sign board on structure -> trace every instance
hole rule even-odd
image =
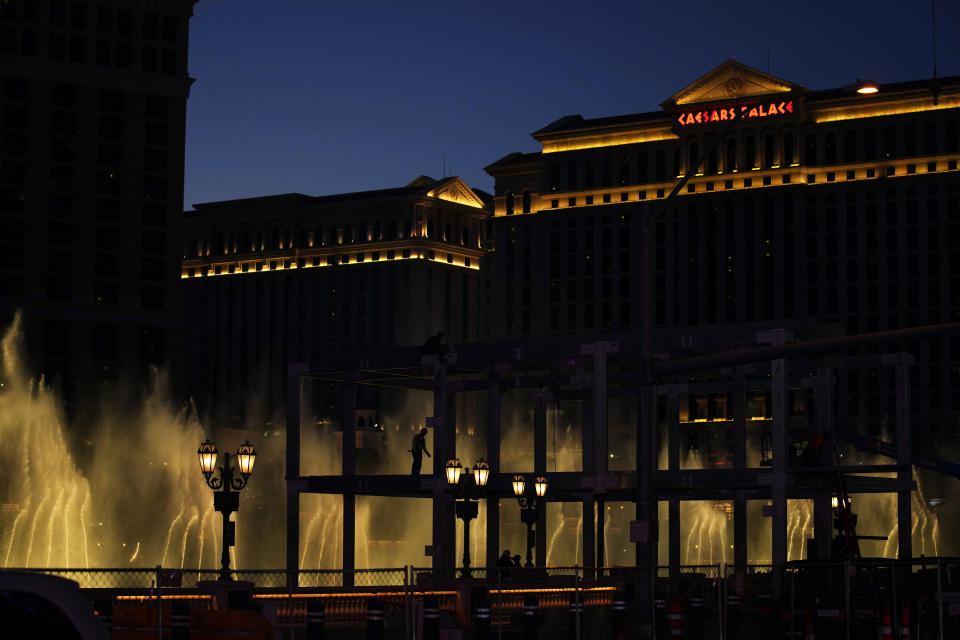
[[[645,520],[632,520],[630,523],[630,543],[645,543],[649,541],[649,522]]]

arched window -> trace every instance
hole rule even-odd
[[[217,231],[215,235],[214,252],[215,255],[220,255],[225,253],[224,236],[223,231]]]
[[[665,164],[665,152],[661,149],[656,152],[655,157],[655,181],[659,182],[665,180],[666,169]]]
[[[846,130],[844,134],[844,162],[857,162],[856,137],[856,131],[852,130]]]
[[[449,242],[453,242],[453,236],[451,224],[447,223],[444,228],[444,241]]]
[[[514,212],[514,196],[513,192],[507,192],[505,196],[506,215],[512,215]]]
[[[699,147],[698,143],[694,142],[689,145],[688,150],[687,164],[688,170],[693,168],[695,173],[703,172],[699,164]]]
[[[897,157],[898,146],[897,141],[897,133],[895,125],[888,125],[885,130],[884,140],[885,144],[885,158],[893,158]]]
[[[395,239],[400,237],[399,232],[399,226],[397,220],[392,219],[388,221],[388,239]]]
[[[869,161],[872,160],[876,160],[877,156],[876,133],[875,129],[871,128],[867,128],[864,132],[864,159]]]
[[[278,227],[274,226],[272,229],[271,236],[270,249],[275,250],[280,248],[280,232]]]
[[[379,220],[378,220],[373,223],[372,238],[374,241],[378,241],[382,239],[381,228],[381,224]]]
[[[756,165],[756,145],[754,135],[748,135],[745,140],[745,148],[744,167],[748,169],[753,169]]]
[[[342,243],[342,239],[340,235],[336,226],[331,226],[328,231],[328,245],[338,245]]]
[[[360,222],[359,225],[358,238],[358,242],[364,242],[369,241],[368,232],[368,225],[364,222]]]
[[[529,191],[525,190],[522,195],[522,207],[523,213],[531,213],[531,195]]]
[[[434,223],[432,218],[428,218],[426,225],[426,237],[434,237]]]
[[[727,141],[726,150],[725,166],[724,168],[726,172],[733,172],[738,169],[737,154],[737,142],[735,138],[732,138]]]
[[[904,151],[906,156],[912,156],[916,155],[917,141],[917,134],[915,125],[911,124],[906,124],[904,131]]]
[[[601,186],[608,187],[612,185],[612,161],[609,156],[605,156],[601,162]]]
[[[407,238],[412,237],[412,222],[409,218],[404,220],[403,233],[403,237]]]
[[[673,156],[673,176],[681,176],[682,158],[682,154],[680,149],[675,149]]]
[[[460,245],[464,246],[468,246],[470,239],[470,232],[468,228],[464,227],[461,231]]]
[[[774,135],[769,133],[764,136],[764,155],[763,164],[764,168],[771,168],[775,163],[775,139]]]
[[[782,153],[783,155],[781,163],[782,166],[791,166],[794,162],[794,137],[792,132],[788,132],[784,134],[782,144]]]
[[[805,139],[805,156],[804,161],[807,166],[815,166],[818,164],[817,153],[817,142],[815,134],[808,134]]]
[[[832,164],[836,163],[837,154],[836,151],[836,136],[834,132],[827,132],[824,139],[824,160],[826,164]]]
[[[619,165],[619,185],[626,185],[630,183],[630,168],[631,160],[629,156],[624,156],[620,158]]]
[[[649,178],[648,171],[647,153],[639,153],[637,157],[638,164],[637,177],[637,181],[642,184],[648,182]]]
[[[299,237],[298,245],[300,248],[304,248],[308,247],[308,233],[306,229],[301,229],[299,233],[300,239]]]
[[[719,173],[718,160],[718,156],[717,147],[713,146],[709,150],[706,161],[707,165],[705,170],[711,174],[715,174]]]

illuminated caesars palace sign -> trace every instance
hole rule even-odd
[[[753,101],[735,104],[681,111],[676,117],[675,127],[679,129],[693,128],[702,125],[727,122],[748,122],[763,121],[795,114],[797,110],[794,99],[787,100],[773,100]]]

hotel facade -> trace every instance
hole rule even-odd
[[[858,81],[844,88],[814,91],[729,60],[665,100],[658,111],[602,118],[564,117],[532,134],[542,151],[510,154],[485,168],[495,179],[494,258],[483,278],[491,305],[484,309],[484,336],[498,338],[639,332],[642,296],[650,290],[653,328],[684,334],[656,349],[698,354],[697,334],[716,334],[746,322],[785,327],[797,322],[813,326],[801,339],[867,333],[960,321],[960,133],[960,77],[877,85]],[[918,429],[938,437],[954,437],[960,408],[960,340],[941,337],[913,344],[864,347],[847,355],[872,356],[895,350],[909,350],[916,358],[912,407],[925,417]],[[836,397],[840,419],[879,431],[892,413],[893,374],[874,367],[841,372]],[[652,216],[650,283],[644,283],[639,256],[644,222]]]
[[[477,300],[481,262],[487,254],[485,225],[489,215],[489,195],[474,191],[456,176],[437,180],[422,175],[404,187],[317,197],[293,194],[200,204],[184,214],[184,237],[181,279],[186,307],[187,382],[202,412],[220,424],[241,425],[250,419],[263,421],[284,410],[287,363],[306,362],[320,368],[327,359],[377,348],[420,345],[440,330],[448,342],[472,341],[478,337]]]
[[[107,386],[115,399],[118,379],[147,381],[151,366],[174,365],[182,348],[178,250],[183,194],[186,103],[192,81],[187,72],[188,33],[195,0],[66,2],[59,0],[13,0],[0,4],[0,324],[7,327],[16,310],[22,310],[29,371],[43,374],[49,384],[63,385],[69,409],[93,409]]]

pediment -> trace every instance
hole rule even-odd
[[[484,208],[484,203],[463,180],[458,177],[451,177],[442,181],[434,188],[427,192],[426,196],[433,197],[443,200],[477,208]]]
[[[663,102],[661,106],[667,109],[673,107],[701,103],[786,93],[807,90],[801,86],[765,73],[733,60],[728,60],[698,79]]]

